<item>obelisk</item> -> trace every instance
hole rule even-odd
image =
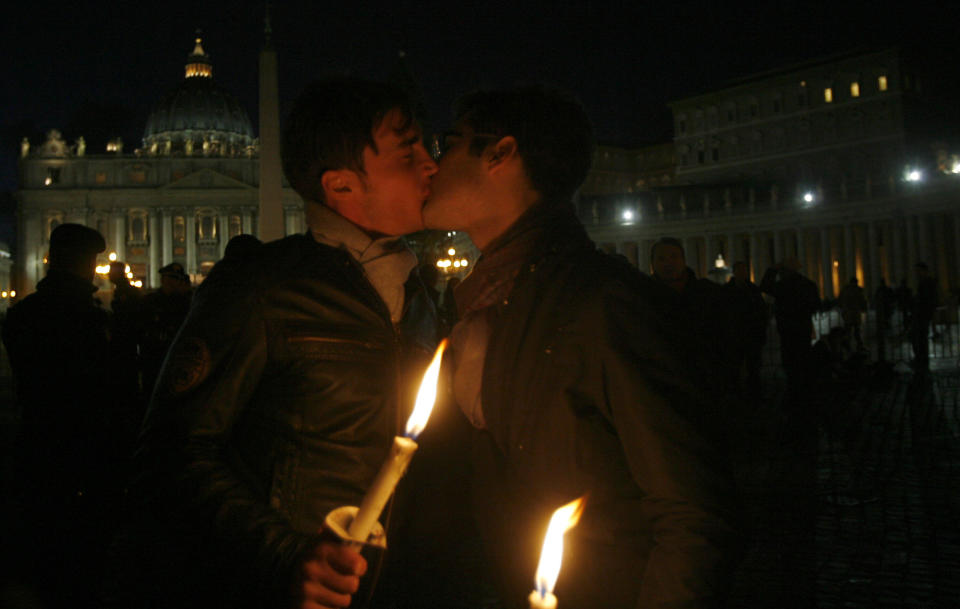
[[[259,110],[260,144],[259,156],[260,166],[259,197],[259,238],[264,242],[278,239],[284,237],[284,215],[282,201],[282,173],[280,156],[279,100],[277,70],[277,55],[273,45],[270,18],[270,5],[268,2],[265,20],[265,38],[259,61]]]

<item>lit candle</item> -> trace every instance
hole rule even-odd
[[[556,609],[558,602],[553,590],[560,572],[563,550],[563,535],[571,528],[577,524],[582,513],[584,504],[584,496],[557,509],[552,516],[545,537],[538,566],[536,572],[536,588],[528,597],[530,609]]]
[[[437,391],[437,382],[444,349],[447,341],[445,340],[440,343],[432,360],[425,373],[418,392],[414,409],[408,419],[404,436],[395,436],[389,454],[363,499],[358,511],[349,526],[347,531],[351,539],[362,542],[366,541],[399,480],[405,472],[414,452],[418,447],[416,440],[425,427],[434,405]]]

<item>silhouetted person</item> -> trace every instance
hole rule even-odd
[[[896,302],[896,295],[893,289],[888,286],[882,277],[874,294],[874,300],[878,323],[882,325],[885,330],[890,330],[890,321]]]
[[[886,341],[891,329],[891,319],[894,308],[896,304],[896,295],[893,289],[888,286],[882,277],[874,295],[874,299],[876,314],[876,319],[878,342],[878,357],[881,362],[886,361]]]
[[[697,278],[693,270],[687,266],[684,249],[680,241],[671,237],[662,237],[651,247],[651,266],[653,278],[668,289],[656,294],[658,305],[662,312],[675,323],[674,331],[681,333],[675,338],[683,344],[694,359],[697,373],[707,377],[707,381],[716,388],[728,391],[733,390],[736,366],[733,362],[729,331],[729,313],[721,286],[707,279]]]
[[[913,309],[913,294],[905,277],[895,291],[897,304],[901,314],[902,331],[905,333],[909,331]]]
[[[225,248],[223,259],[230,260],[245,260],[257,254],[262,246],[262,242],[254,236],[249,234],[239,234],[229,240]]]
[[[927,371],[929,367],[929,353],[928,338],[930,326],[939,301],[937,284],[934,278],[930,275],[928,267],[924,262],[918,262],[915,266],[918,279],[916,296],[913,305],[913,318],[910,333],[911,342],[914,354],[914,368],[918,371]]]
[[[724,301],[730,316],[730,341],[732,360],[738,382],[742,370],[745,376],[741,390],[745,397],[754,401],[760,397],[760,372],[762,348],[766,340],[767,324],[767,307],[759,287],[750,281],[747,263],[738,260],[733,266],[733,276],[723,288]]]
[[[817,310],[820,303],[816,284],[799,274],[800,264],[797,259],[792,258],[767,270],[760,285],[762,291],[775,297],[774,308],[780,342],[782,362],[792,392],[801,389],[811,347],[812,333],[812,316]]]
[[[51,233],[48,271],[33,293],[11,308],[3,328],[3,340],[9,354],[16,383],[16,398],[22,414],[15,454],[15,477],[13,488],[2,491],[16,499],[20,513],[0,544],[11,565],[18,565],[21,582],[31,587],[45,607],[96,607],[103,557],[118,516],[123,455],[124,423],[122,396],[114,383],[114,366],[109,339],[109,316],[93,301],[96,255],[105,249],[104,239],[97,231],[77,224],[62,224]]]
[[[863,288],[859,286],[857,278],[853,276],[840,292],[838,299],[844,326],[848,335],[853,337],[856,342],[857,349],[861,350],[864,348],[861,331],[862,315],[867,311],[867,304]]]
[[[138,346],[142,329],[143,318],[142,309],[142,292],[132,285],[127,276],[127,265],[121,261],[112,261],[110,265],[108,277],[114,287],[114,291],[110,306],[112,313],[112,346],[117,364],[114,373],[116,379],[123,384],[123,394],[128,398],[131,409],[131,418],[136,420],[137,431],[143,411],[144,398],[139,379],[139,350]],[[135,430],[130,429],[131,442],[135,437]]]
[[[456,288],[461,282],[460,277],[451,277],[447,282],[442,297],[441,306],[439,310],[440,316],[444,327],[449,330],[455,325],[459,318],[457,311],[455,292]]]
[[[147,295],[143,300],[143,327],[140,340],[142,373],[144,392],[148,400],[152,393],[160,368],[172,342],[189,311],[192,295],[192,291],[190,281],[181,264],[174,262],[160,269],[161,283],[160,289]]]

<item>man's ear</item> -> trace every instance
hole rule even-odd
[[[324,173],[321,178],[321,183],[324,195],[324,199],[327,203],[329,207],[336,209],[338,206],[338,202],[350,197],[359,187],[359,179],[355,172],[348,169],[340,169],[338,170],[329,170]]]
[[[493,169],[502,166],[516,157],[518,153],[518,148],[516,140],[513,136],[504,136],[495,144],[486,151],[488,168]]]

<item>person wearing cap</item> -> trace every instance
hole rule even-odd
[[[104,239],[97,231],[78,224],[61,224],[50,235],[47,273],[33,292],[10,309],[2,333],[15,378],[17,403],[22,413],[15,453],[13,488],[9,494],[17,504],[16,526],[0,534],[8,565],[19,565],[18,578],[38,596],[44,606],[93,606],[106,548],[116,522],[122,484],[120,467],[124,462],[125,396],[117,385],[116,364],[109,336],[110,318],[94,299],[96,256],[105,249]]]
[[[188,314],[192,296],[192,290],[189,277],[180,263],[174,262],[159,269],[161,284],[160,289],[144,296],[142,310],[143,324],[140,339],[140,351],[143,391],[148,400],[151,395],[164,358],[177,332]]]

